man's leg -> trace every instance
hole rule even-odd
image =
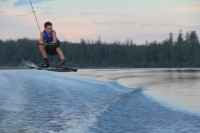
[[[59,56],[62,61],[65,60],[64,54],[63,53],[60,47],[57,47],[56,49],[56,53],[57,52]]]
[[[41,53],[43,58],[43,62],[39,65],[37,66],[45,68],[51,67],[50,66],[49,62],[46,51],[45,50],[45,46],[43,45],[39,45],[39,49]]]
[[[39,49],[42,55],[43,59],[48,58],[47,55],[47,53],[46,53],[44,45],[39,45]]]
[[[58,47],[57,46],[56,51],[58,54],[61,60],[61,64],[60,62],[59,66],[56,67],[60,68],[64,68],[68,67],[67,62],[66,64],[66,60],[62,51],[60,47]]]

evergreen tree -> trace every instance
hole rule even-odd
[[[182,30],[180,30],[177,41],[177,44],[181,45],[182,43],[183,45],[183,40],[184,42],[182,35]]]

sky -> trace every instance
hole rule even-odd
[[[112,42],[117,41],[124,42],[128,39],[137,44],[143,44],[146,42],[156,41],[161,42],[167,38],[172,31],[175,40],[181,29],[184,35],[187,31],[196,31],[199,37],[200,33],[200,0],[32,0],[33,5],[36,12],[40,27],[43,31],[43,26],[46,21],[49,21],[53,23],[53,28],[56,32],[60,41],[80,42],[81,38],[95,41],[99,39],[105,42]],[[29,0],[0,0],[0,39],[5,40],[22,38],[39,39],[39,31],[32,10]]]

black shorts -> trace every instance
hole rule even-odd
[[[54,55],[58,54],[56,50],[56,48],[60,47],[60,44],[55,44],[53,45],[49,45],[45,46],[45,50],[48,55]]]
[[[55,44],[53,45],[47,45],[45,46],[45,50],[48,55],[57,55],[58,54],[56,50],[56,48],[60,47],[60,44]]]

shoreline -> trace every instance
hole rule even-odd
[[[83,70],[89,70],[87,69],[92,70],[101,70],[99,71],[104,70],[102,71],[109,70],[145,70],[150,71],[148,70],[165,71],[169,72],[172,71],[181,71],[179,72],[184,71],[190,71],[188,72],[192,71],[190,72],[195,71],[200,71],[200,68],[190,68],[192,67],[184,68],[125,68],[113,67],[97,68],[87,68],[73,67],[75,68]],[[1,66],[0,69],[31,69],[31,68],[26,66],[22,67],[12,66]]]

